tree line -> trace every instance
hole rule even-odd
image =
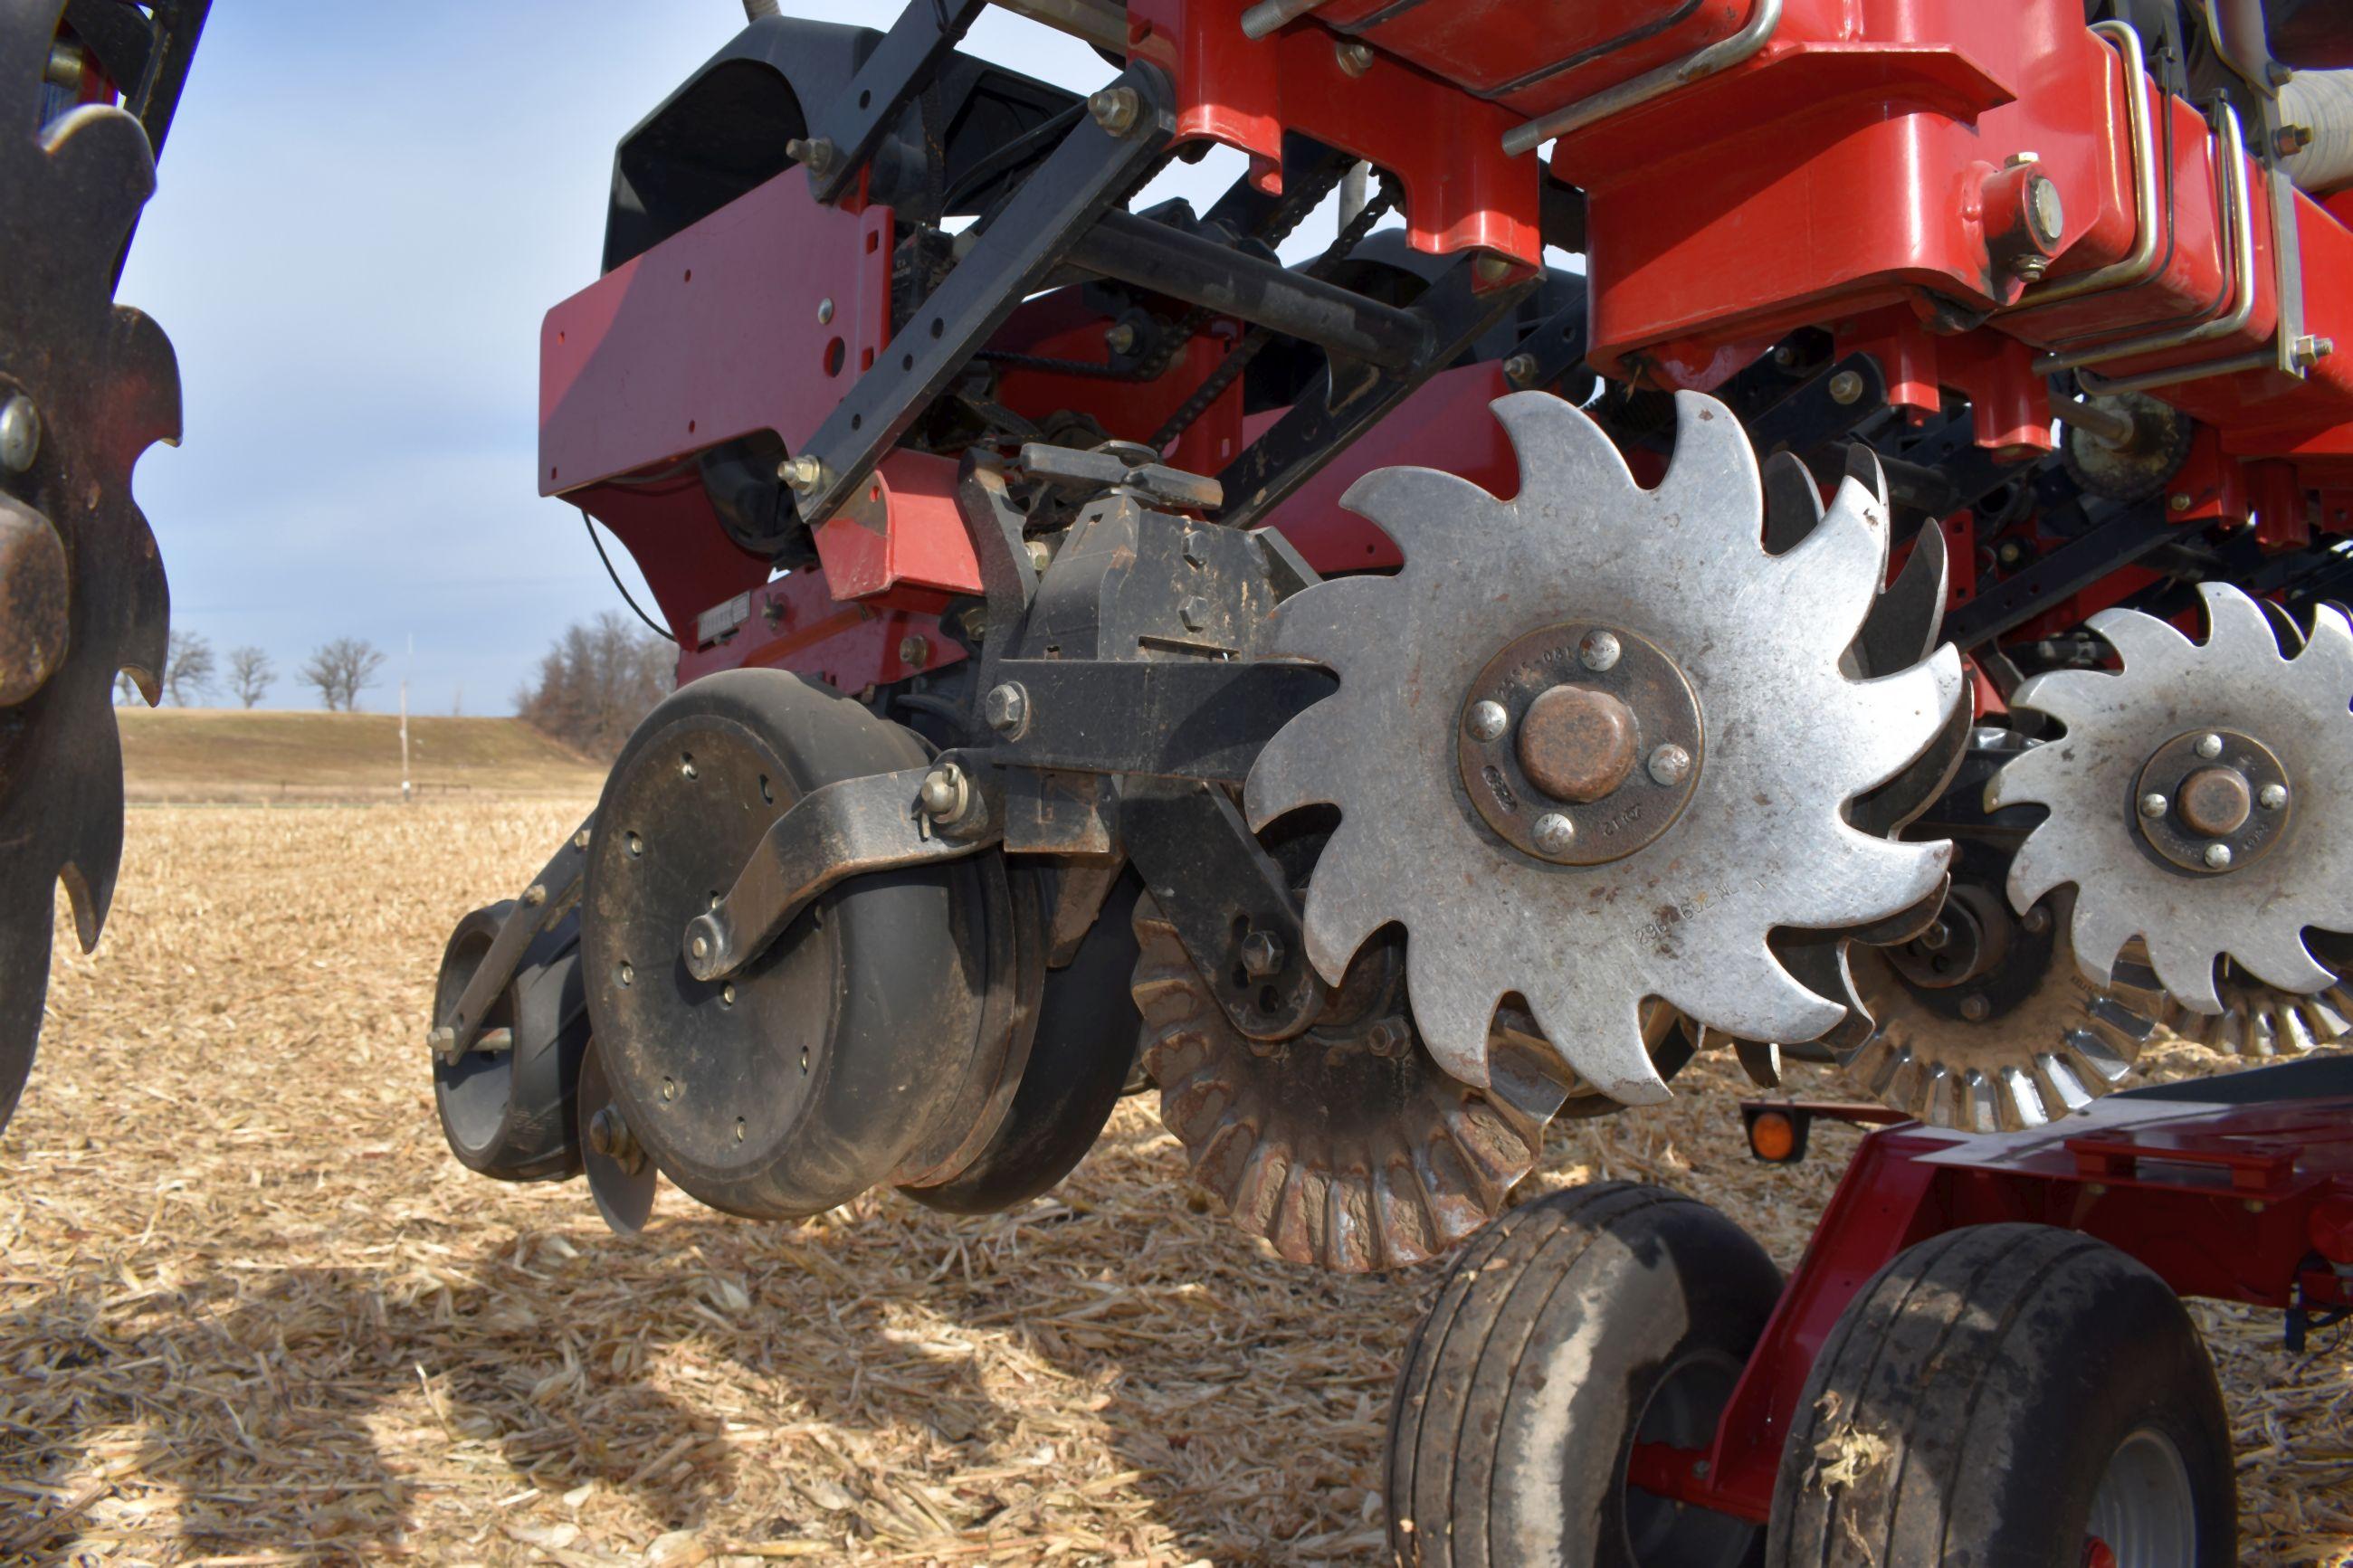
[[[515,713],[533,727],[590,756],[614,756],[643,714],[672,689],[675,650],[670,644],[614,611],[569,626],[543,657],[535,679],[515,693]],[[223,693],[246,709],[256,708],[280,680],[280,669],[268,651],[246,645],[219,655],[202,634],[183,629],[171,632],[161,681],[166,703],[189,708]],[[376,685],[387,655],[364,639],[342,637],[319,645],[293,673],[298,683],[314,691],[329,711],[353,711],[360,693]],[[118,685],[118,700],[134,700],[137,690],[126,675]]]
[[[246,710],[257,707],[279,681],[281,672],[267,650],[248,645],[235,647],[223,659],[202,634],[177,628],[169,634],[165,663],[159,679],[166,704],[193,708],[223,692]],[[332,711],[353,711],[360,692],[377,684],[377,674],[388,656],[366,640],[342,637],[318,646],[295,671],[298,681],[317,690],[322,706]],[[116,700],[125,702],[137,700],[137,688],[127,674],[117,679]]]

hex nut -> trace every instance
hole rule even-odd
[[[1095,91],[1088,100],[1089,112],[1098,125],[1113,136],[1124,136],[1135,128],[1141,118],[1141,100],[1134,88],[1117,86]]]
[[[992,730],[1009,738],[1015,738],[1026,730],[1029,715],[1026,689],[1018,682],[1006,682],[989,689],[984,700],[984,720]]]
[[[1280,973],[1284,960],[1284,949],[1281,939],[1271,932],[1254,929],[1241,942],[1239,952],[1240,961],[1244,971],[1251,978],[1263,980]]]
[[[1864,389],[1862,377],[1854,371],[1841,371],[1831,377],[1827,386],[1828,394],[1833,402],[1842,406],[1854,405],[1862,396]]]

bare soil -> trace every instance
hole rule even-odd
[[[1104,1142],[1060,1191],[1007,1215],[953,1220],[884,1194],[799,1226],[735,1223],[667,1194],[644,1237],[607,1236],[580,1186],[502,1187],[469,1175],[446,1154],[431,1106],[423,1041],[426,999],[445,931],[465,907],[512,893],[591,803],[587,796],[367,810],[135,810],[120,896],[99,955],[59,954],[43,1054],[20,1116],[0,1142],[0,1562],[285,1563],[389,1558],[427,1563],[1359,1563],[1379,1560],[1381,1425],[1399,1350],[1440,1270],[1342,1280],[1284,1266],[1207,1208],[1147,1098],[1125,1102]],[[2353,1370],[2341,1331],[2290,1358],[2272,1315],[2200,1304],[2237,1426],[2247,1562],[2337,1564],[2353,1553]],[[1610,1175],[1660,1181],[1709,1197],[1792,1262],[1853,1138],[1827,1129],[1807,1165],[1770,1170],[1745,1157],[1731,1071],[1703,1062],[1673,1105],[1556,1131],[1541,1187]],[[2202,1052],[2170,1047],[2159,1073],[2212,1070]]]

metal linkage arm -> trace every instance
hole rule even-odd
[[[1335,678],[1317,666],[1248,661],[1007,659],[994,668],[997,682],[1019,689],[1020,727],[1006,745],[987,754],[990,760],[1015,766],[1241,784],[1261,750],[1293,716],[1336,689]]]
[[[428,1039],[435,1053],[453,1061],[476,1047],[483,1019],[513,977],[533,941],[560,920],[579,900],[583,890],[582,879],[595,820],[592,813],[523,890],[448,1016],[437,1019]]]
[[[799,153],[818,200],[831,204],[849,189],[909,103],[932,79],[987,5],[988,0],[913,0],[843,89],[820,109]]]
[[[816,789],[789,807],[768,830],[724,898],[686,926],[681,947],[689,973],[704,982],[722,980],[738,972],[766,949],[807,904],[849,877],[971,856],[1002,836],[1003,812],[988,799],[987,769],[966,770],[951,753],[926,766],[839,781]]]
[[[1137,63],[1091,100],[1092,110],[987,225],[972,248],[902,328],[881,360],[858,380],[783,471],[804,524],[821,523],[865,479],[878,462],[1069,251],[1077,237],[1128,194],[1175,133],[1167,81],[1156,68]]]

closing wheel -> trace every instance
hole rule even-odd
[[[588,1005],[617,1110],[658,1169],[702,1203],[750,1218],[790,1218],[821,1212],[885,1182],[926,1172],[962,1142],[966,1131],[948,1124],[966,1105],[992,993],[990,949],[1005,945],[1002,867],[988,888],[972,861],[852,877],[815,900],[763,952],[726,980],[699,981],[685,969],[679,933],[728,889],[771,825],[808,792],[839,780],[906,769],[926,761],[918,737],[827,689],[782,670],[740,669],[706,677],[670,695],[644,720],[617,761],[599,805],[582,905]]]
[[[2107,1244],[2054,1227],[2004,1223],[1967,1227],[1924,1242],[1892,1259],[1850,1303],[1820,1351],[1801,1395],[1777,1481],[1766,1561],[1792,1568],[1925,1568],[1942,1563],[2105,1563],[2116,1568],[2219,1568],[2236,1562],[2236,1499],[2229,1426],[2211,1363],[2179,1300],[2153,1271]]]
[[[590,1028],[580,968],[578,919],[573,914],[533,940],[511,981],[484,1016],[475,1047],[453,1060],[436,1056],[433,1065],[436,1104],[449,1148],[467,1168],[495,1179],[518,1182],[569,1179],[583,1171],[575,1100]],[[512,900],[472,911],[459,921],[447,945],[437,986],[433,1018],[447,1017],[515,906]]]
[[[1753,1560],[1759,1531],[1746,1521],[1669,1500],[1630,1486],[1627,1474],[1636,1443],[1704,1447],[1780,1293],[1780,1274],[1756,1241],[1714,1208],[1661,1187],[1611,1182],[1563,1192],[1511,1211],[1483,1232],[1457,1261],[1410,1342],[1393,1402],[1385,1480],[1391,1546],[1398,1562],[1420,1568],[1520,1568],[1524,1565],[1641,1565],[1645,1568],[1731,1568]]]

